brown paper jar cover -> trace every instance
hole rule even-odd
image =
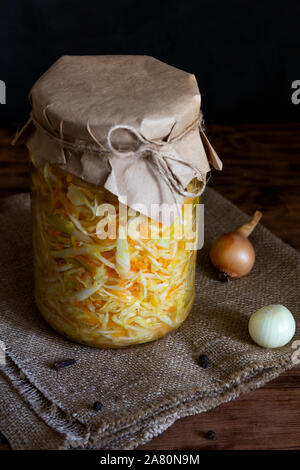
[[[173,173],[177,184],[183,189],[195,176],[205,184],[207,174],[210,170],[209,162],[217,169],[222,169],[222,163],[208,141],[201,127],[202,116],[200,111],[201,99],[195,76],[148,56],[105,55],[101,56],[64,56],[54,63],[34,85],[30,94],[32,109],[31,117],[23,130],[26,144],[35,157],[35,161],[39,166],[47,161],[91,184],[101,185],[119,197],[119,201],[131,207],[143,205],[141,212],[149,217],[152,204],[151,218],[168,223],[159,212],[153,211],[153,205],[183,203],[184,195],[176,191],[174,202],[174,191],[157,170],[157,159],[168,165],[168,174]],[[114,129],[110,136],[111,146],[108,146],[108,135]],[[111,152],[112,145],[116,152]],[[141,146],[146,151],[140,152]]]

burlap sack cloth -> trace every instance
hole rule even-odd
[[[217,236],[249,220],[247,216],[213,190],[208,189],[203,199],[205,206],[205,247],[199,252],[196,282],[196,297],[194,306],[188,318],[178,330],[155,342],[120,350],[99,350],[71,343],[55,334],[38,314],[33,299],[31,235],[29,198],[27,194],[12,197],[1,201],[0,221],[1,231],[0,269],[1,309],[0,334],[7,347],[7,364],[1,368],[0,429],[14,449],[51,449],[75,447],[106,449],[132,449],[160,434],[179,418],[206,411],[264,384],[293,366],[291,344],[279,349],[271,350],[260,348],[251,341],[247,329],[249,316],[260,307],[272,303],[283,303],[294,313],[299,328],[294,339],[299,339],[300,314],[299,307],[300,255],[259,224],[251,236],[257,255],[255,267],[247,277],[226,284],[218,281],[208,258],[209,247]],[[71,357],[76,358],[77,364],[56,372],[51,366],[55,361]],[[210,369],[202,369],[197,362],[197,357],[201,353],[207,354],[211,361]],[[97,399],[103,403],[102,412],[93,411],[92,405]]]

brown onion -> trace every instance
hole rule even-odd
[[[250,272],[253,267],[255,260],[255,252],[252,244],[248,239],[248,237],[252,232],[262,216],[262,212],[256,211],[250,222],[241,226],[233,232],[227,233],[219,237],[214,243],[210,252],[210,258],[213,265],[220,271],[220,279],[224,280],[228,280],[229,277],[233,279],[242,277]]]

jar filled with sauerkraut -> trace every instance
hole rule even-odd
[[[31,153],[31,184],[36,304],[41,314],[54,329],[72,340],[92,346],[116,348],[155,340],[176,328],[184,321],[193,305],[197,239],[197,205],[204,188],[210,160],[217,169],[222,165],[201,129],[200,96],[194,76],[146,56],[91,56],[87,57],[63,57],[52,66],[33,87],[31,97],[33,109],[30,120],[23,133]],[[172,206],[176,210],[165,211]]]

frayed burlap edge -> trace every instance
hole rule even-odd
[[[8,359],[6,367],[1,370],[9,380],[14,388],[35,415],[54,431],[60,435],[61,443],[58,449],[80,448],[85,449],[122,450],[131,450],[148,442],[162,433],[176,421],[181,418],[201,413],[212,409],[223,403],[228,402],[238,397],[242,394],[256,389],[279,376],[283,372],[292,368],[293,364],[289,354],[279,361],[262,364],[255,364],[235,374],[226,382],[220,382],[218,386],[208,389],[195,389],[186,393],[180,393],[163,399],[147,406],[134,415],[130,413],[96,427],[86,425],[73,417],[71,413],[61,407],[59,403],[55,403],[40,390],[32,380],[21,371],[8,352]]]

